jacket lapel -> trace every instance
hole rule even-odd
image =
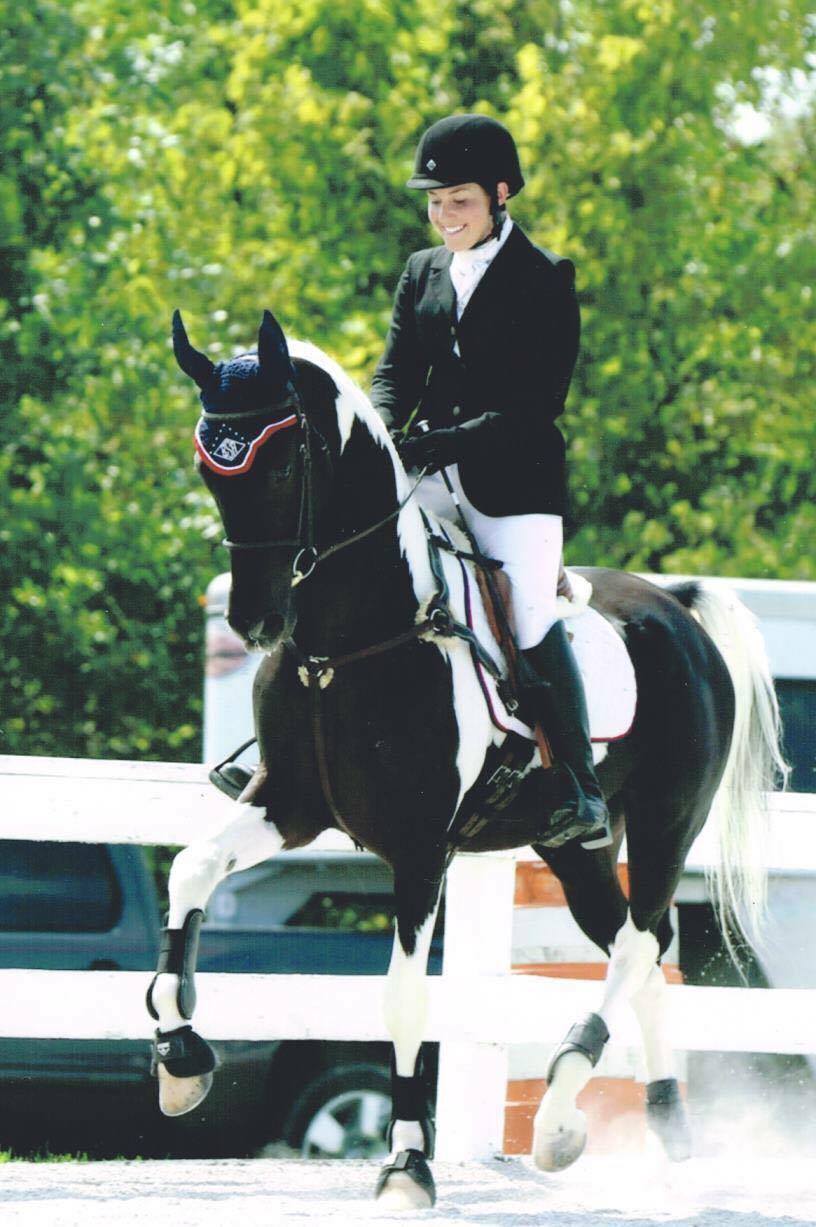
[[[427,292],[431,300],[434,313],[442,316],[448,326],[453,315],[455,303],[455,294],[449,271],[452,257],[452,253],[443,248],[434,255],[430,270]]]
[[[484,312],[485,308],[502,285],[511,283],[516,273],[525,245],[529,246],[529,241],[515,222],[506,241],[488,267],[472,294],[459,321],[460,330],[468,331]]]

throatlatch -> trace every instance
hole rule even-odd
[[[584,1020],[573,1025],[551,1059],[546,1075],[548,1083],[552,1081],[557,1063],[565,1055],[570,1052],[578,1052],[587,1057],[594,1069],[600,1059],[605,1045],[609,1038],[609,1031],[602,1017],[591,1012]]]
[[[147,1009],[153,1019],[158,1021],[159,1016],[152,1002],[153,992],[159,975],[167,973],[178,976],[177,1005],[180,1015],[187,1020],[192,1018],[196,1002],[194,976],[197,959],[201,926],[205,913],[199,908],[189,912],[181,929],[163,928],[161,936],[161,943],[156,973],[147,991],[146,1000]]]

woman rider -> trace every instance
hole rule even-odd
[[[452,508],[439,471],[443,467],[458,492],[467,524],[485,554],[501,559],[511,585],[518,644],[541,684],[530,687],[524,697],[533,719],[542,722],[559,762],[568,768],[575,783],[571,798],[542,827],[541,843],[559,844],[577,837],[589,848],[610,842],[608,811],[594,770],[582,682],[565,629],[555,610],[562,548],[565,495],[565,447],[555,419],[561,414],[578,352],[580,324],[572,261],[535,246],[507,214],[506,202],[525,185],[513,137],[499,122],[480,114],[451,115],[432,125],[421,138],[408,187],[428,193],[428,217],[445,245],[412,253],[400,278],[385,350],[374,375],[371,400],[394,430],[404,432],[414,421],[427,420],[429,432],[406,435],[399,448],[407,469],[428,469],[421,490],[422,502],[449,516]]]

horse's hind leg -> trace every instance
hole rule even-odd
[[[650,930],[639,931],[628,912],[628,903],[617,878],[617,848],[588,853],[579,847],[566,846],[562,849],[540,849],[562,884],[573,916],[586,935],[611,956],[599,1011],[573,1026],[550,1062],[547,1078],[549,1085],[534,1121],[533,1157],[538,1167],[552,1172],[568,1166],[580,1156],[586,1143],[586,1120],[574,1101],[589,1080],[601,1055],[619,1007],[645,984],[659,954],[658,940]]]
[[[176,856],[170,871],[168,924],[163,933],[157,972],[147,992],[147,1008],[158,1024],[153,1047],[154,1069],[158,1076],[160,1108],[165,1115],[176,1116],[189,1112],[202,1102],[211,1087],[216,1058],[210,1046],[193,1030],[192,1021],[196,1000],[194,981],[199,932],[205,908],[214,888],[227,874],[253,866],[280,851],[283,841],[275,825],[265,820],[262,809],[242,805],[240,815],[215,837],[189,845]]]
[[[443,871],[442,866],[425,873],[414,863],[409,871],[394,872],[397,922],[384,1002],[386,1022],[394,1047],[392,1066],[392,1116],[389,1132],[390,1157],[380,1172],[376,1193],[378,1204],[390,1209],[407,1210],[427,1208],[435,1202],[434,1182],[427,1160],[433,1153],[433,1130],[420,1054],[427,1014],[427,963],[438,905]]]
[[[552,1171],[567,1167],[581,1155],[586,1141],[586,1124],[584,1114],[576,1107],[575,1099],[590,1079],[608,1039],[620,1006],[631,998],[642,988],[655,965],[659,950],[657,939],[652,932],[638,930],[629,915],[617,934],[612,945],[603,998],[598,1010],[571,1029],[551,1060],[547,1076],[549,1085],[535,1118],[533,1154],[536,1165],[543,1170]]]
[[[669,1038],[667,1015],[667,986],[663,970],[657,963],[650,972],[644,984],[631,998],[643,1038],[647,1072],[646,1109],[648,1125],[660,1140],[668,1157],[676,1162],[686,1159],[691,1155],[691,1137],[685,1107],[680,1096],[675,1070],[674,1054]]]

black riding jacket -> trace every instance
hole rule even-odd
[[[473,292],[459,322],[456,318],[456,297],[449,271],[452,255],[443,245],[411,254],[398,284],[387,342],[372,383],[372,402],[392,428],[404,426],[416,408],[416,420],[427,419],[432,429],[464,426],[457,439],[459,473],[466,496],[484,514],[564,513],[565,492],[564,440],[554,421],[562,412],[579,347],[580,315],[574,286],[575,270],[572,261],[535,246],[516,224]],[[452,349],[457,340],[461,357]]]

